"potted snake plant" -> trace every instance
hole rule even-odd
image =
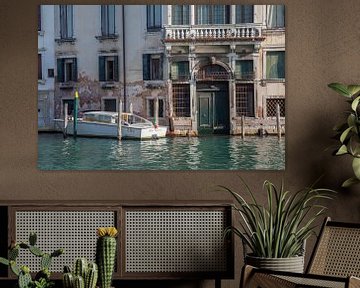
[[[316,227],[316,220],[325,213],[326,207],[317,203],[321,200],[331,199],[334,191],[326,189],[305,188],[295,193],[285,190],[283,183],[279,189],[271,181],[266,180],[263,185],[267,195],[267,202],[265,206],[258,202],[248,185],[244,181],[245,193],[252,199],[248,202],[242,195],[226,187],[220,186],[231,194],[235,199],[234,210],[240,215],[238,226],[233,226],[226,229],[226,233],[232,232],[241,239],[244,246],[244,257],[245,263],[255,267],[281,271],[299,272],[302,273],[304,269],[304,251],[305,241],[313,234]]]
[[[343,182],[342,187],[348,187],[352,185],[360,183],[360,85],[346,85],[339,83],[332,83],[327,86],[339,94],[345,97],[347,101],[350,105],[350,110],[346,113],[347,117],[346,122],[342,123],[333,128],[337,132],[337,137],[339,140],[339,145],[334,152],[334,155],[339,156],[348,155],[352,158],[352,162],[353,176]]]

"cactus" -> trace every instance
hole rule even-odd
[[[73,286],[75,288],[85,288],[85,285],[84,280],[82,276],[77,275],[77,276],[74,277]]]
[[[114,269],[116,254],[116,238],[117,232],[116,228],[112,227],[108,227],[106,228],[98,228],[97,233],[99,237],[97,240],[96,253],[96,259],[99,271],[99,282],[101,288],[110,288],[111,286],[112,276]]]
[[[9,266],[14,274],[18,277],[18,284],[19,288],[24,288],[35,287],[39,288],[44,287],[50,287],[54,283],[50,281],[50,273],[49,268],[53,257],[59,256],[63,253],[63,249],[59,249],[50,254],[45,253],[35,246],[37,237],[35,233],[31,233],[29,237],[29,244],[23,242],[17,243],[15,241],[11,241],[11,244],[8,251],[8,259],[0,257],[0,263]],[[29,267],[25,266],[19,267],[16,262],[20,249],[28,250],[29,252],[38,257],[41,257],[41,264],[40,262],[41,270],[35,275],[35,281],[32,280]]]
[[[64,266],[63,281],[63,288],[76,288],[80,287],[87,288],[95,288],[97,283],[98,273],[97,265],[94,263],[88,263],[87,258],[77,258],[74,264],[74,272],[72,273],[69,266]]]
[[[32,232],[31,232],[29,236],[29,243],[31,246],[35,246],[37,241],[37,237],[36,233]]]
[[[50,254],[46,253],[44,253],[41,258],[41,262],[40,263],[41,269],[47,268],[48,269],[49,269],[51,264],[52,258]]]
[[[35,246],[30,245],[28,249],[29,249],[30,252],[34,255],[38,257],[42,257],[44,253],[37,247]]]
[[[98,277],[98,267],[96,263],[89,263],[88,268],[86,273],[85,282],[85,288],[95,288],[96,286],[97,281]]]
[[[75,261],[74,272],[75,276],[81,276],[84,280],[86,274],[88,263],[86,258],[79,258]]]
[[[26,272],[22,270],[19,275],[18,282],[18,284],[19,288],[28,288],[32,282],[32,279],[30,274],[29,271],[28,266],[27,269],[28,271]]]
[[[66,272],[68,273],[64,273],[62,279],[63,283],[63,287],[66,288],[73,288],[74,284],[74,277],[72,273]]]

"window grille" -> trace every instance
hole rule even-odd
[[[186,84],[173,84],[173,109],[175,116],[180,117],[190,117],[190,85]]]
[[[279,103],[280,109],[280,117],[285,117],[285,98],[270,98],[266,99],[266,116],[269,117],[276,117],[277,111],[277,106]]]
[[[240,116],[253,117],[254,115],[254,88],[253,84],[237,84],[236,87],[236,114],[239,118]]]

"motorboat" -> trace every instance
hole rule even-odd
[[[82,117],[77,119],[77,136],[95,137],[118,138],[118,112],[98,111],[91,111],[87,112],[84,112]],[[162,138],[166,136],[167,127],[163,126],[156,126],[150,121],[136,114],[123,112],[121,115],[121,139],[136,139],[141,140]],[[74,134],[74,121],[72,117],[65,121],[62,119],[54,119],[55,126],[55,130],[61,131],[65,134],[72,135]]]

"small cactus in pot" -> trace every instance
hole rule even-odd
[[[63,288],[95,288],[97,283],[98,275],[98,271],[97,264],[92,262],[88,263],[87,259],[83,258],[78,258],[74,264],[74,271],[72,274],[70,267],[66,266],[64,267],[63,280]]]
[[[98,236],[96,248],[96,259],[99,270],[99,284],[100,288],[110,288],[111,286],[112,277],[114,270],[115,261],[116,255],[116,245],[117,247],[116,237],[118,233],[117,229],[114,227],[102,227],[97,229],[97,234]]]

